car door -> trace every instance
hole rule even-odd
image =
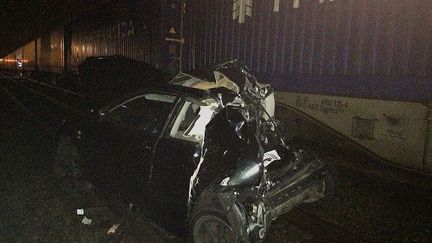
[[[149,189],[157,210],[154,211],[159,214],[154,218],[169,228],[176,229],[176,226],[184,224],[187,214],[187,206],[189,185],[190,179],[199,161],[199,155],[205,128],[205,124],[211,119],[212,112],[207,105],[185,97],[183,101],[179,104],[171,123],[155,149],[155,159]]]
[[[144,193],[149,178],[152,162],[154,146],[163,130],[169,116],[173,108],[176,95],[162,92],[149,92],[142,94],[133,96],[122,100],[102,111],[97,128],[93,128],[93,146],[99,155],[93,157],[103,158],[99,162],[99,166],[94,167],[101,175],[101,181],[108,191],[120,193],[130,200],[139,200]]]

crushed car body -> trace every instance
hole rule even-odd
[[[189,210],[210,194],[214,194],[225,208],[233,212],[231,227],[238,227],[235,234],[239,241],[258,241],[264,239],[272,220],[301,203],[307,201],[316,201],[325,195],[320,190],[328,173],[325,162],[301,149],[297,150],[291,149],[286,142],[279,128],[279,122],[274,119],[275,104],[274,93],[270,85],[260,84],[250,72],[244,67],[240,67],[236,61],[231,61],[213,67],[207,77],[186,73],[179,74],[169,83],[208,91],[209,98],[206,104],[213,108],[207,109],[200,108],[206,113],[205,125],[198,122],[190,124],[192,132],[197,126],[201,132],[200,151],[196,159],[197,166],[190,179],[188,204]],[[212,110],[211,115],[204,110]],[[185,132],[185,136],[192,135]],[[198,118],[202,112],[198,112]]]
[[[143,79],[150,74],[149,82],[135,80],[134,84],[127,86],[121,91],[94,92],[94,96],[81,102],[85,106],[78,112],[69,112],[58,137],[58,146],[52,169],[60,181],[60,185],[81,185],[85,188],[101,187],[110,193],[120,194],[125,202],[145,208],[148,216],[168,230],[176,232],[190,230],[194,242],[259,242],[264,240],[272,221],[282,214],[304,202],[314,203],[323,198],[327,198],[333,186],[331,168],[328,163],[311,151],[307,144],[300,144],[286,141],[281,123],[275,119],[275,103],[274,92],[270,85],[260,83],[246,68],[233,61],[177,75],[167,84],[150,85],[154,77],[154,70],[144,71],[136,78]],[[73,183],[63,183],[71,178]],[[104,82],[103,76],[98,82]]]

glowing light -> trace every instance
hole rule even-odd
[[[0,62],[11,63],[16,63],[17,61],[17,59],[3,58],[1,60],[0,58]],[[23,63],[27,63],[31,60],[25,59],[21,59],[21,62]]]
[[[8,62],[8,63],[12,62],[16,62],[16,59],[4,59],[4,62]]]

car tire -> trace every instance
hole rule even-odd
[[[231,225],[228,214],[230,213],[222,208],[218,203],[213,202],[204,206],[199,204],[195,206],[193,211],[191,215],[191,238],[193,242],[198,243],[204,243],[211,242],[215,243],[230,242],[237,243],[250,242],[249,240],[245,240],[244,237],[241,237],[241,233],[237,231],[238,227],[234,227],[234,225]]]
[[[79,166],[78,162],[80,159],[80,157],[77,146],[74,144],[73,140],[70,136],[66,135],[60,135],[58,141],[57,149],[54,156],[53,161],[52,170],[52,174],[56,183],[60,185],[61,190],[66,193],[69,194],[84,192],[91,192],[94,190],[94,186],[90,183],[84,180],[81,168]]]

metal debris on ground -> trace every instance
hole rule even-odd
[[[117,230],[120,225],[121,224],[114,224],[108,229],[107,234],[107,235],[111,235],[116,233]]]
[[[92,223],[92,219],[90,219],[85,216],[84,217],[81,222],[86,225],[90,225]]]

